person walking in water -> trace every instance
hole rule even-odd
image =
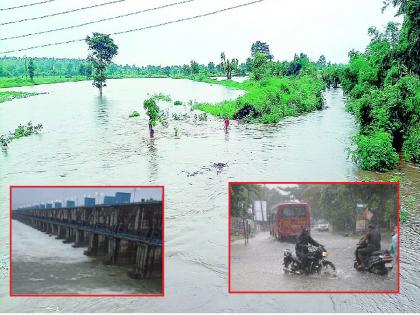
[[[228,117],[225,117],[224,120],[224,129],[226,134],[228,131],[228,127],[229,129],[230,122]]]

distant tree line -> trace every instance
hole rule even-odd
[[[254,201],[263,200],[267,202],[267,209],[268,213],[277,204],[283,202],[299,201],[306,202],[310,205],[312,218],[316,220],[323,219],[328,221],[333,225],[335,230],[346,231],[355,231],[358,213],[357,204],[364,204],[363,210],[368,208],[373,212],[372,222],[382,227],[391,228],[397,221],[397,185],[383,185],[379,184],[371,185],[315,185],[302,185],[287,187],[277,187],[261,185],[232,185],[230,188],[230,194],[231,216],[245,218],[253,216],[247,213],[250,208],[252,212]]]

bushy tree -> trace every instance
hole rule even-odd
[[[262,79],[267,75],[268,71],[268,61],[266,55],[262,53],[258,52],[257,52],[254,57],[252,61],[252,78],[257,81]]]
[[[148,122],[150,135],[152,138],[154,134],[154,130],[153,127],[156,126],[156,125],[160,118],[160,111],[159,106],[158,106],[154,97],[152,97],[145,100],[143,105],[147,115],[149,118],[149,124]]]
[[[34,81],[35,70],[35,66],[33,61],[34,60],[30,59],[28,65],[28,74],[31,81]]]
[[[257,41],[253,43],[251,47],[251,57],[255,58],[255,57],[257,53],[261,53],[265,55],[268,61],[272,61],[274,57],[272,56],[270,52],[269,45],[265,42]]]
[[[102,95],[102,90],[105,85],[107,68],[110,64],[114,56],[118,54],[118,47],[110,36],[106,34],[97,33],[93,33],[93,37],[87,36],[85,40],[88,45],[89,52],[88,59],[92,64],[94,70],[93,73],[93,86],[97,87]]]
[[[222,52],[221,55],[221,67],[224,71],[226,73],[226,77],[228,80],[232,78],[232,75],[233,71],[237,70],[238,64],[238,59],[234,58],[230,59],[232,60],[227,59],[224,52]]]

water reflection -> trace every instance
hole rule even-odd
[[[95,110],[97,122],[100,125],[104,125],[108,123],[109,123],[109,114],[110,108],[109,108],[111,104],[112,103],[108,102],[107,97],[103,95],[99,95],[95,97],[94,105],[95,103]]]

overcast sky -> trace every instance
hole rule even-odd
[[[210,61],[219,62],[220,52],[225,51],[227,57],[237,57],[242,63],[250,54],[250,47],[253,42],[259,40],[267,42],[275,59],[292,59],[295,52],[305,52],[315,60],[323,53],[331,62],[347,62],[347,52],[352,49],[364,50],[369,40],[367,32],[369,26],[383,27],[389,20],[399,20],[394,17],[395,9],[389,9],[381,14],[382,0],[265,0],[264,2],[222,13],[217,15],[143,31],[113,36],[119,47],[119,54],[114,61],[121,64],[152,65],[168,65],[189,63],[191,59],[206,64]],[[93,32],[108,33],[141,27],[204,13],[250,1],[252,0],[195,0],[193,2],[111,21],[99,23],[79,28],[8,41],[0,41],[0,51],[4,51],[53,42],[82,38]],[[0,26],[0,37],[17,35],[77,24],[145,9],[180,1],[181,0],[126,0],[120,3],[58,16],[32,21]],[[0,22],[11,21],[34,17],[105,2],[110,0],[57,0],[50,3],[19,9],[0,12]],[[19,56],[36,56],[85,58],[88,51],[84,42],[78,43],[39,49],[13,54]],[[33,0],[1,0],[0,9],[39,1]]]
[[[77,204],[82,204],[84,196],[95,197],[102,202],[104,195],[113,196],[117,192],[128,192],[132,194],[131,199],[133,201],[133,194],[135,191],[135,201],[139,201],[144,198],[145,199],[153,198],[155,200],[162,200],[162,192],[161,188],[81,188],[13,188],[12,193],[12,208],[15,209],[20,207],[43,203],[58,201],[65,202],[65,200],[73,200],[77,201]]]

